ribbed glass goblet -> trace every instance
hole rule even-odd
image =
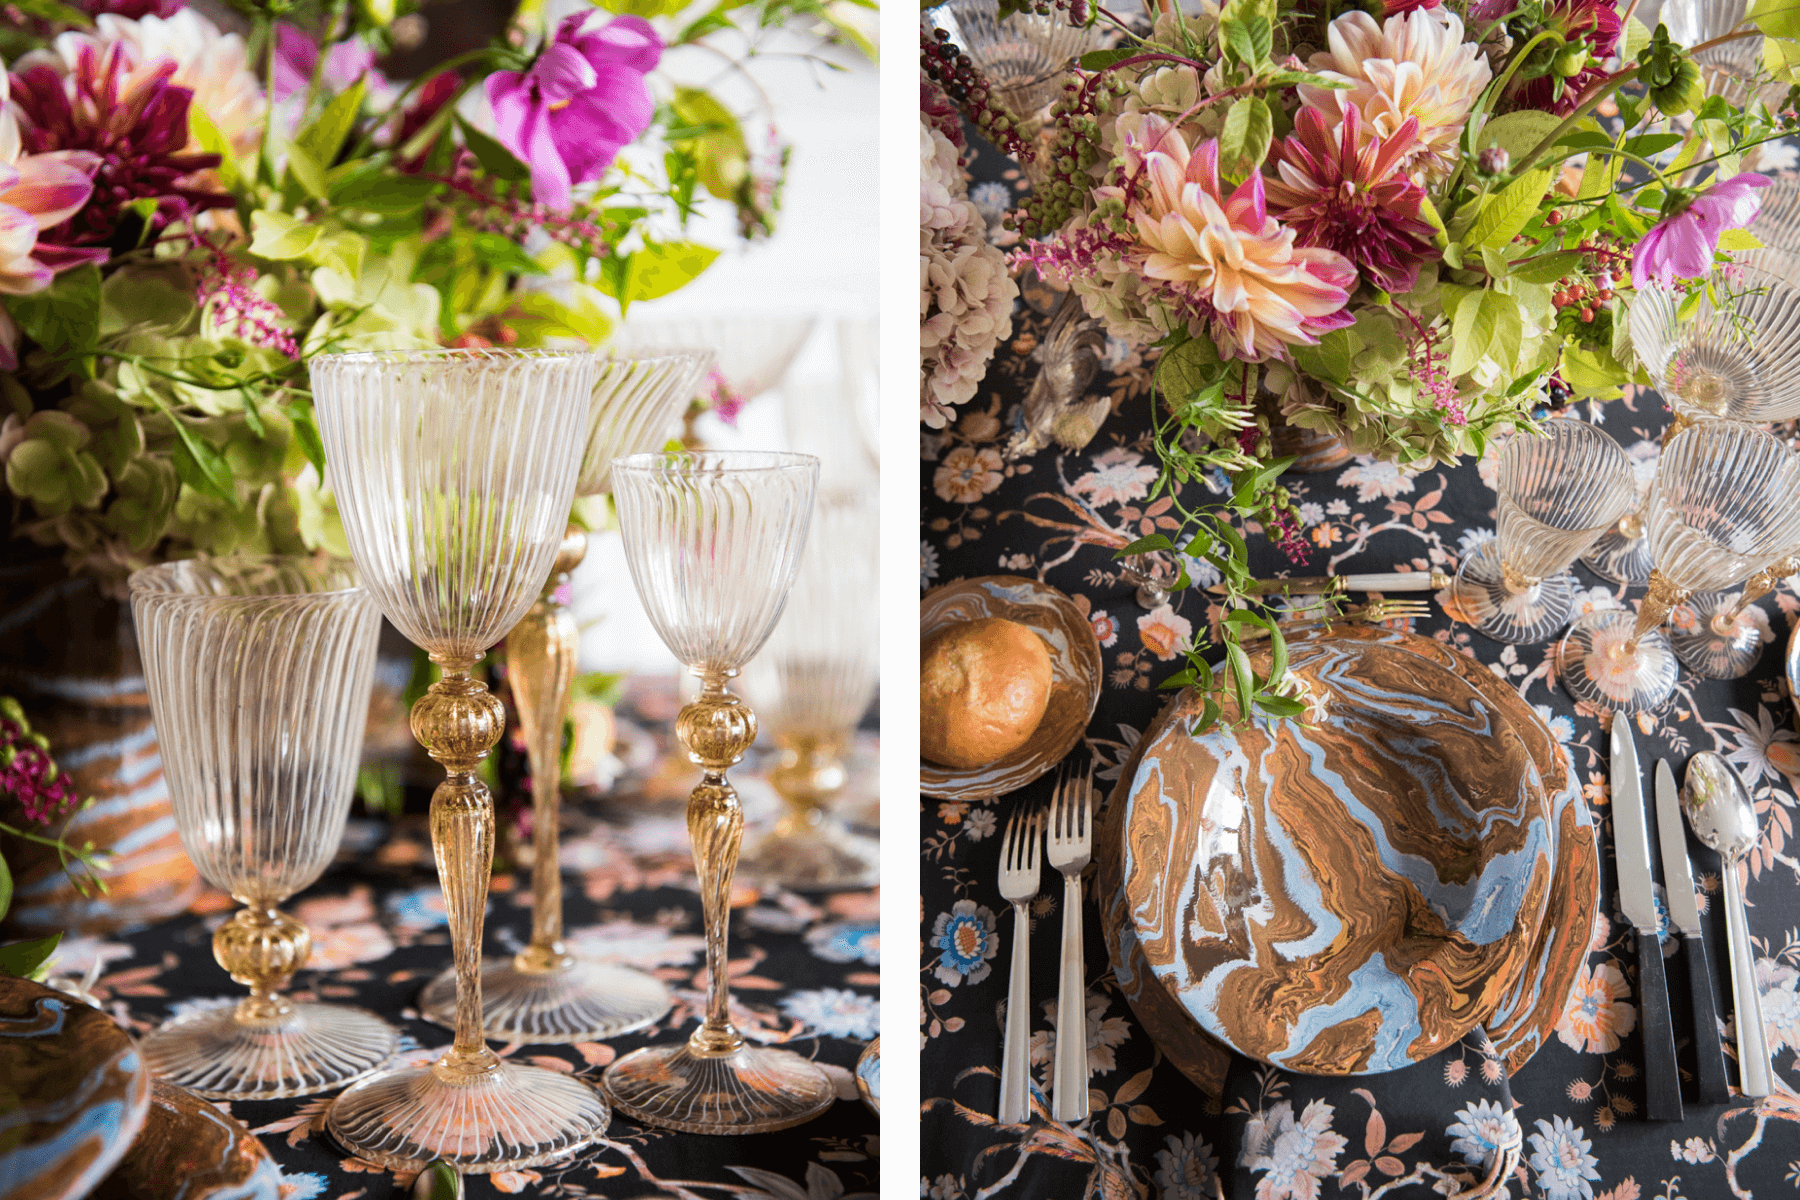
[[[1698,594],[1672,611],[1668,636],[1677,657],[1695,674],[1710,679],[1738,678],[1748,673],[1760,657],[1763,627],[1747,613],[1754,603],[1775,589],[1783,579],[1800,571],[1800,550],[1795,550],[1747,579],[1741,592],[1735,595],[1725,592]]]
[[[1665,442],[1691,422],[1717,419],[1761,423],[1800,418],[1800,277],[1786,268],[1786,252],[1766,250],[1748,252],[1738,264],[1719,270],[1688,316],[1682,292],[1651,281],[1636,293],[1627,317],[1634,349],[1650,373],[1659,392],[1676,412]]]
[[[289,1001],[280,991],[307,959],[312,940],[306,927],[277,906],[319,878],[339,846],[354,788],[372,686],[380,617],[349,562],[260,557],[176,562],[133,572],[129,586],[146,683],[179,835],[201,876],[245,906],[214,933],[214,957],[251,994],[232,1008],[198,1012],[166,1023],[142,1041],[152,1072],[211,1099],[267,1099],[308,1095],[350,1084],[380,1067],[397,1047],[397,1031],[359,1007]]]
[[[1786,93],[1785,85],[1774,82],[1762,65],[1764,38],[1757,36],[1735,39],[1692,55],[1706,96],[1721,95],[1734,107],[1744,108],[1759,100],[1773,113],[1779,111]],[[1747,0],[1665,0],[1659,15],[1676,44],[1688,49],[1736,31],[1743,24],[1748,6]]]
[[[1546,422],[1542,438],[1521,432],[1508,439],[1499,456],[1497,535],[1464,561],[1455,580],[1455,593],[1464,614],[1482,633],[1504,643],[1527,644],[1548,640],[1569,621],[1576,583],[1567,566],[1634,504],[1636,496],[1630,460],[1617,442],[1596,426],[1578,420],[1560,419]]]
[[[1766,247],[1792,255],[1800,253],[1800,178],[1779,175],[1766,187],[1759,190],[1758,197],[1761,203],[1757,214],[1748,228]]]
[[[488,1039],[517,1043],[567,1043],[602,1040],[652,1023],[669,1010],[672,1000],[663,984],[645,972],[576,958],[564,944],[558,836],[562,740],[579,653],[579,631],[566,602],[570,576],[585,555],[587,537],[579,526],[567,527],[550,578],[527,613],[505,637],[508,680],[527,749],[533,788],[533,931],[529,946],[513,956],[485,960],[482,966],[483,1028]],[[673,350],[602,360],[598,365],[591,420],[576,493],[599,495],[607,490],[614,458],[658,445],[668,436],[713,358],[711,351]],[[428,984],[419,1002],[424,1016],[441,1024],[455,1025],[458,980],[453,967]]]
[[[643,1048],[612,1063],[602,1081],[616,1107],[647,1124],[706,1134],[748,1134],[792,1127],[823,1113],[834,1102],[834,1087],[819,1066],[791,1051],[749,1045],[730,1022],[727,947],[730,891],[744,825],[741,802],[725,775],[756,739],[756,717],[725,685],[761,647],[778,621],[796,575],[814,506],[818,461],[810,456],[772,453],[675,452],[632,456],[614,464],[614,492],[628,564],[643,606],[662,640],[701,682],[700,694],[677,715],[677,735],[704,776],[689,798],[687,815],[705,920],[709,994],[704,1022],[683,1045]]]
[[[504,706],[470,672],[478,658],[515,626],[543,587],[562,542],[587,437],[597,359],[588,353],[510,350],[431,350],[321,355],[309,364],[329,477],[348,540],[365,584],[388,619],[437,663],[442,675],[411,710],[413,733],[448,773],[431,798],[431,830],[435,860],[444,891],[458,983],[454,1043],[430,1066],[383,1071],[341,1094],[325,1114],[329,1132],[357,1157],[390,1169],[411,1169],[439,1159],[468,1174],[550,1163],[602,1136],[611,1116],[597,1089],[565,1073],[500,1060],[483,1042],[479,951],[495,834],[491,794],[474,772],[504,731]]]
[[[1673,691],[1678,663],[1666,637],[1655,631],[1674,606],[1696,592],[1726,589],[1764,568],[1800,540],[1800,463],[1777,438],[1752,426],[1730,421],[1705,421],[1666,445],[1644,515],[1654,564],[1647,594],[1637,614],[1619,610],[1594,612],[1575,621],[1559,647],[1559,675],[1574,697],[1597,707],[1633,712],[1659,709]]]
[[[1016,13],[1001,21],[996,0],[952,0],[929,11],[928,15],[968,55],[1012,114],[1030,124],[1059,93],[1069,61],[1101,46],[1101,36],[1095,28],[1071,25],[1063,14]]]
[[[613,352],[622,355],[652,354],[667,346],[697,346],[710,348],[716,356],[710,372],[688,399],[704,399],[722,386],[727,395],[713,399],[744,406],[782,384],[815,325],[814,317],[756,310],[747,310],[734,313],[635,317],[614,335]],[[692,418],[702,410],[695,405],[682,437],[692,445]]]
[[[1628,450],[1627,455],[1632,464],[1635,494],[1634,500],[1627,512],[1602,533],[1580,558],[1581,562],[1596,574],[1612,582],[1641,587],[1647,583],[1652,566],[1641,514],[1654,478],[1660,451],[1659,447],[1647,456]]]
[[[857,725],[874,696],[879,660],[877,494],[870,488],[843,487],[820,493],[799,574],[783,617],[763,649],[744,669],[739,688],[774,738],[780,756],[768,779],[789,805],[786,814],[745,855],[741,869],[746,876],[801,891],[874,886],[879,874],[879,841],[851,831],[827,806],[848,780],[844,757]]]

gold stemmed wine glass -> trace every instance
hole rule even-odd
[[[1465,615],[1487,636],[1506,643],[1529,644],[1547,640],[1569,622],[1575,585],[1567,566],[1632,505],[1636,498],[1630,461],[1616,441],[1598,427],[1579,420],[1560,419],[1546,422],[1541,438],[1522,432],[1509,439],[1500,454],[1497,479],[1498,509],[1496,538],[1483,544],[1462,563],[1453,587]]]
[[[848,781],[844,757],[858,723],[874,696],[879,656],[877,596],[878,496],[868,487],[843,486],[821,490],[796,583],[783,616],[765,646],[744,669],[740,689],[774,737],[779,757],[768,778],[789,806],[776,825],[745,853],[741,868],[746,877],[802,891],[873,887],[879,875],[879,841],[855,832],[827,807]]]
[[[564,945],[558,837],[562,740],[578,658],[579,632],[565,599],[570,576],[586,553],[586,534],[571,524],[564,534],[547,584],[504,642],[508,679],[527,749],[533,792],[533,918],[530,944],[513,956],[487,959],[482,965],[483,1029],[489,1039],[514,1043],[566,1043],[601,1040],[649,1025],[668,1011],[672,1004],[665,985],[646,972],[577,958]],[[658,445],[669,432],[713,358],[711,351],[670,349],[602,360],[598,365],[590,427],[575,491],[580,497],[606,494],[613,459]],[[422,1014],[440,1024],[454,1026],[457,1008],[457,974],[453,967],[428,984],[420,1000]]]
[[[614,491],[627,560],[640,598],[658,635],[701,684],[700,694],[677,715],[676,734],[704,776],[690,794],[687,814],[705,922],[708,995],[703,1023],[683,1045],[642,1048],[612,1063],[602,1081],[616,1108],[647,1124],[704,1134],[748,1134],[792,1127],[819,1115],[834,1103],[834,1087],[820,1067],[792,1051],[749,1045],[730,1022],[727,947],[730,890],[743,830],[743,808],[725,773],[754,742],[758,726],[751,710],[726,685],[765,642],[779,619],[796,575],[813,510],[819,463],[811,456],[784,453],[670,452],[631,456],[614,464]]]
[[[1695,592],[1724,590],[1767,566],[1790,547],[1800,543],[1800,463],[1777,438],[1752,426],[1732,421],[1704,421],[1683,432],[1664,449],[1644,513],[1654,567],[1638,614],[1618,609],[1591,613],[1575,621],[1559,647],[1559,675],[1571,695],[1596,707],[1633,712],[1658,709],[1673,692],[1678,664],[1667,638],[1656,630],[1673,608]]]
[[[435,862],[444,891],[458,983],[454,1042],[436,1063],[379,1072],[345,1091],[327,1110],[326,1127],[355,1156],[388,1169],[409,1169],[440,1159],[462,1173],[482,1173],[553,1162],[603,1135],[611,1113],[596,1088],[566,1073],[501,1060],[483,1041],[479,952],[495,835],[492,796],[474,772],[504,732],[504,706],[470,670],[515,625],[541,590],[562,542],[587,435],[597,359],[590,353],[490,349],[367,352],[317,356],[309,366],[329,476],[349,544],[365,585],[388,620],[432,658],[442,675],[412,707],[411,729],[448,775],[432,796],[430,823]]]
[[[1672,612],[1668,637],[1679,660],[1698,676],[1711,679],[1737,678],[1747,674],[1760,657],[1762,637],[1760,625],[1746,615],[1754,603],[1774,590],[1782,580],[1800,571],[1800,550],[1796,550],[1751,576],[1737,596],[1723,591],[1696,595]]]
[[[213,934],[214,958],[252,993],[232,1008],[195,1012],[162,1025],[142,1042],[146,1061],[156,1075],[213,1099],[268,1099],[309,1095],[351,1084],[380,1067],[395,1051],[399,1034],[381,1019],[357,1007],[291,1001],[280,993],[288,978],[304,966],[312,942],[307,928],[277,906],[318,879],[338,847],[348,814],[367,716],[379,630],[379,613],[348,562],[278,557],[178,561],[134,572],[128,581],[147,687],[181,841],[203,877],[245,906]]]

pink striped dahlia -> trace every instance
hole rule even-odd
[[[1359,110],[1350,107],[1335,130],[1318,108],[1302,108],[1296,118],[1295,131],[1269,156],[1279,172],[1265,183],[1271,211],[1294,232],[1300,245],[1330,249],[1351,260],[1374,284],[1395,295],[1410,291],[1416,283],[1420,265],[1438,256],[1431,242],[1433,228],[1420,217],[1426,192],[1400,169],[1417,145],[1417,119],[1409,118],[1387,138],[1363,139]]]
[[[1203,141],[1191,154],[1179,130],[1159,120],[1146,122],[1142,154],[1128,143],[1125,163],[1130,176],[1148,183],[1130,188],[1126,213],[1138,231],[1137,268],[1146,279],[1162,282],[1164,295],[1185,317],[1192,334],[1208,333],[1224,352],[1250,362],[1283,355],[1288,345],[1316,343],[1319,335],[1353,322],[1345,307],[1356,284],[1356,267],[1334,249],[1295,246],[1295,234],[1268,214],[1262,176],[1256,173],[1226,196],[1220,186],[1217,139]]]

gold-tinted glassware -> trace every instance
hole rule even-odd
[[[1718,592],[1697,594],[1672,612],[1668,637],[1679,660],[1695,674],[1710,679],[1738,678],[1748,673],[1759,659],[1762,646],[1762,628],[1748,613],[1753,604],[1774,590],[1783,579],[1800,572],[1800,552],[1791,553],[1748,578],[1741,593]]]
[[[331,484],[349,543],[365,584],[388,619],[437,663],[442,675],[411,710],[413,733],[448,773],[432,797],[430,821],[435,860],[444,891],[458,983],[454,1043],[431,1065],[382,1071],[342,1093],[326,1112],[326,1127],[335,1139],[362,1160],[399,1171],[442,1159],[462,1173],[484,1173],[556,1161],[604,1134],[611,1115],[598,1090],[566,1073],[501,1060],[483,1041],[479,953],[494,839],[493,799],[475,771],[504,731],[504,707],[471,672],[478,659],[516,625],[543,587],[563,540],[587,435],[597,359],[589,353],[510,350],[425,350],[322,355],[311,360],[311,380]]]
[[[743,830],[742,805],[725,775],[756,739],[756,717],[726,686],[771,635],[795,579],[814,506],[819,461],[806,455],[744,452],[676,452],[633,456],[614,464],[614,490],[627,560],[644,609],[665,644],[701,683],[700,694],[677,715],[676,734],[704,777],[690,795],[687,815],[704,911],[709,991],[705,1018],[685,1044],[644,1048],[613,1062],[603,1077],[608,1095],[619,1109],[648,1124],[700,1134],[746,1134],[787,1128],[814,1118],[834,1103],[834,1087],[819,1066],[791,1051],[749,1045],[730,1022],[727,947],[730,890]]]
[[[179,834],[200,875],[244,905],[212,938],[216,960],[252,993],[233,1008],[199,1011],[168,1022],[143,1040],[145,1060],[158,1076],[214,1099],[267,1099],[307,1095],[342,1087],[378,1069],[397,1048],[398,1032],[374,1015],[354,1007],[291,1001],[281,993],[289,977],[305,965],[312,941],[307,928],[277,906],[321,876],[339,845],[351,801],[369,705],[381,618],[350,563],[279,557],[178,561],[137,571],[128,580],[145,678]]]
[[[744,669],[739,688],[773,738],[779,756],[768,777],[789,807],[777,824],[746,852],[741,867],[744,876],[801,891],[874,886],[879,876],[879,842],[853,831],[829,807],[848,781],[845,758],[856,727],[874,696],[879,661],[878,564],[878,497],[872,488],[847,486],[821,491],[799,573],[782,619],[764,647]]]
[[[489,1039],[514,1043],[568,1043],[600,1040],[649,1025],[668,1011],[672,1003],[665,985],[644,971],[577,958],[564,944],[559,839],[562,741],[578,659],[580,634],[567,602],[570,575],[585,557],[587,536],[578,526],[567,527],[547,584],[504,642],[508,681],[527,749],[533,788],[533,923],[530,943],[517,954],[483,961],[481,979],[483,1029]],[[658,445],[669,435],[713,358],[711,350],[647,350],[640,354],[607,358],[598,363],[590,425],[576,489],[578,495],[602,495],[608,490],[613,459]],[[455,1025],[458,980],[453,967],[428,984],[420,999],[421,1012],[438,1024]]]
[[[1579,420],[1560,419],[1546,422],[1541,437],[1522,432],[1511,437],[1501,451],[1497,479],[1498,509],[1496,538],[1483,544],[1463,562],[1453,586],[1463,612],[1486,635],[1504,643],[1529,644],[1547,640],[1568,623],[1576,584],[1567,566],[1636,501],[1631,463],[1618,443],[1600,428]]]
[[[1752,426],[1732,421],[1704,421],[1681,433],[1665,447],[1645,511],[1646,528],[1655,565],[1638,614],[1617,610],[1590,613],[1575,622],[1559,647],[1559,676],[1571,695],[1598,708],[1632,712],[1659,709],[1674,690],[1678,664],[1667,638],[1655,631],[1674,607],[1696,592],[1729,588],[1771,564],[1786,549],[1800,543],[1800,462],[1778,439]]]

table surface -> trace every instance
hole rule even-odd
[[[879,893],[868,891],[809,898],[737,886],[729,950],[734,1020],[750,1040],[784,1046],[822,1063],[837,1084],[839,1101],[821,1118],[792,1130],[751,1137],[706,1137],[647,1128],[617,1113],[602,1143],[563,1163],[465,1180],[470,1197],[522,1192],[561,1197],[671,1197],[683,1200],[872,1200],[878,1168],[878,1121],[858,1098],[850,1071],[865,1044],[878,1034]],[[645,1031],[600,1043],[524,1046],[505,1054],[595,1081],[615,1056],[688,1036],[705,1006],[704,944],[700,908],[680,799],[690,780],[667,760],[666,722],[673,716],[673,680],[666,698],[621,728],[649,778],[635,781],[636,798],[606,804],[607,820],[595,820],[596,804],[567,798],[562,846],[567,940],[578,953],[649,970],[670,986],[674,1011]],[[361,1005],[402,1030],[400,1062],[428,1062],[449,1045],[450,1031],[419,1019],[415,1006],[421,988],[451,963],[444,907],[422,818],[353,822],[336,867],[283,908],[307,924],[314,938],[311,960],[288,989],[294,997]],[[56,972],[81,976],[95,960],[102,964],[92,991],[115,1017],[139,1034],[184,1011],[233,1003],[243,994],[211,958],[211,934],[235,907],[228,896],[208,892],[189,913],[136,933],[71,940],[60,953]],[[410,1178],[344,1157],[321,1127],[326,1098],[219,1104],[260,1136],[284,1173],[283,1200],[351,1200],[392,1196]],[[529,871],[494,876],[484,936],[488,954],[511,953],[530,937]],[[766,783],[745,769],[732,772],[756,828],[768,824],[780,803]]]
[[[1680,1125],[1645,1120],[1634,935],[1617,908],[1607,783],[1608,725],[1576,707],[1554,678],[1553,646],[1504,647],[1435,612],[1413,628],[1473,656],[1521,692],[1566,745],[1601,828],[1602,901],[1587,963],[1553,1037],[1514,1078],[1482,1052],[1477,1035],[1433,1059],[1387,1075],[1338,1079],[1300,1076],[1233,1056],[1222,1103],[1212,1103],[1148,1041],[1114,983],[1091,894],[1085,916],[1089,1083],[1105,1100],[1085,1122],[1065,1126],[1039,1108],[1026,1128],[994,1125],[1012,920],[996,886],[1000,834],[1013,805],[1048,802],[1050,779],[984,805],[922,799],[922,1190],[929,1198],[1143,1196],[1167,1199],[1429,1195],[1430,1170],[1478,1157],[1492,1122],[1517,1121],[1525,1142],[1511,1194],[1565,1200],[1786,1195],[1800,1185],[1800,995],[1800,863],[1791,850],[1800,748],[1781,660],[1800,602],[1785,589],[1761,603],[1773,642],[1750,677],[1721,683],[1683,675],[1669,709],[1636,725],[1646,774],[1664,757],[1680,774],[1691,754],[1709,748],[1728,757],[1751,786],[1762,821],[1762,840],[1748,862],[1747,892],[1777,1095],[1706,1110],[1690,1101]],[[922,430],[921,590],[961,578],[1016,573],[1056,585],[1087,613],[1103,649],[1105,680],[1085,743],[1107,785],[1163,701],[1155,686],[1178,667],[1175,645],[1220,616],[1212,597],[1192,589],[1152,612],[1139,607],[1112,558],[1114,548],[1170,526],[1165,501],[1145,503],[1157,470],[1149,441],[1150,371],[1142,356],[1115,342],[1094,388],[1114,396],[1114,412],[1083,452],[1048,451],[1009,465],[1000,452],[1036,367],[1029,354],[1046,327],[1054,292],[1026,288],[1010,344],[1001,348],[981,389],[949,430]],[[1257,575],[1438,568],[1448,570],[1493,531],[1493,460],[1411,474],[1364,458],[1325,473],[1284,478],[1299,505],[1312,556],[1296,567],[1259,536],[1249,539]],[[1061,893],[1052,871],[1031,910],[1033,1084],[1044,1089],[1054,1042]],[[1731,1074],[1735,1080],[1718,858],[1690,840]],[[1667,416],[1654,394],[1570,414],[1600,420],[1634,457],[1652,456]],[[1679,940],[1664,939],[1683,1073],[1691,1070],[1691,1019]],[[1582,607],[1638,600],[1577,567]],[[974,199],[989,207],[1006,202],[1001,168],[977,161]],[[981,948],[964,957],[933,944],[946,930]]]

